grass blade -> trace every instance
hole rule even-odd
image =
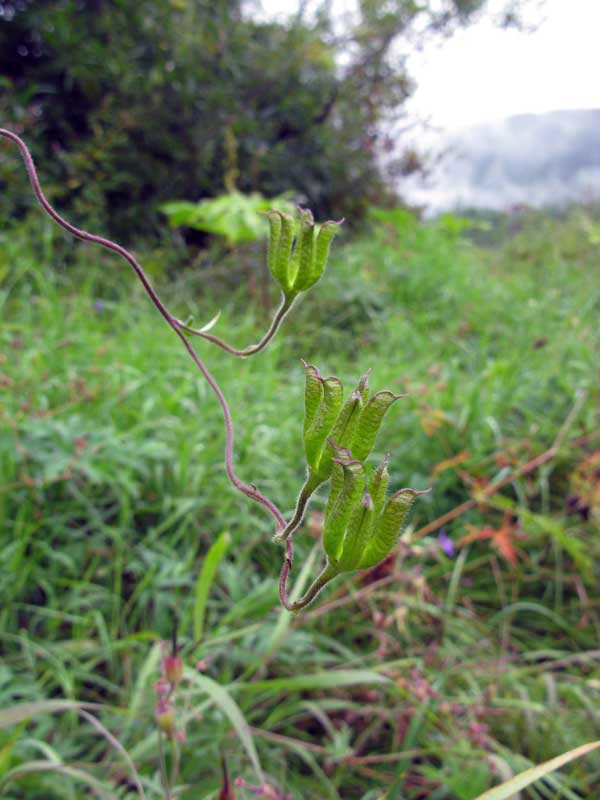
[[[483,793],[475,800],[509,800],[518,792],[570,762],[593,751],[600,746],[600,739],[580,746],[523,772],[506,782]]]
[[[65,700],[52,700],[50,701],[40,701],[23,703],[15,705],[0,711],[0,729],[4,729],[46,713],[54,713],[72,710],[79,711],[83,709],[92,710],[97,710],[102,708],[102,706],[94,703],[87,703]]]
[[[193,619],[194,639],[197,645],[202,637],[208,596],[216,571],[230,544],[231,538],[229,532],[223,532],[211,546],[204,559],[195,587],[195,599],[193,611]]]
[[[27,762],[9,771],[5,776],[4,783],[37,773],[48,772],[56,772],[87,784],[97,795],[110,800],[114,800],[114,795],[97,779],[85,771],[75,767],[41,760],[43,761],[33,761]]]
[[[334,670],[327,672],[258,681],[252,683],[240,684],[236,687],[239,691],[249,692],[255,692],[267,690],[272,691],[298,691],[316,689],[328,689],[359,684],[389,684],[390,682],[388,678],[371,670]]]
[[[264,777],[250,729],[240,709],[227,690],[217,682],[205,675],[190,670],[185,673],[189,679],[223,711],[231,723],[244,747],[253,766],[260,783],[264,783]]]

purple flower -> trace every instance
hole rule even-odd
[[[453,541],[452,541],[444,528],[442,528],[439,533],[438,538],[438,543],[440,547],[443,551],[448,557],[453,557],[455,553],[455,549]]]
[[[104,302],[100,300],[96,300],[94,304],[94,310],[97,312],[102,312],[105,308]]]

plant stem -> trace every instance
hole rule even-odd
[[[282,530],[286,527],[285,519],[279,509],[253,485],[246,485],[237,477],[233,465],[233,450],[234,434],[231,414],[226,400],[216,380],[209,371],[188,341],[186,336],[180,327],[180,323],[167,309],[158,296],[141,266],[133,255],[123,247],[111,240],[87,232],[76,227],[63,218],[51,205],[43,193],[31,155],[25,143],[20,137],[8,130],[0,128],[0,135],[17,144],[23,157],[33,190],[41,206],[56,223],[77,238],[97,244],[118,254],[128,262],[136,274],[154,306],[179,338],[216,396],[222,410],[226,431],[225,465],[228,477],[235,488],[267,509],[275,519],[277,531]]]
[[[339,574],[338,569],[329,563],[328,561],[322,571],[313,582],[302,598],[290,604],[287,599],[286,590],[287,577],[291,568],[291,561],[288,555],[282,571],[282,580],[280,583],[280,595],[282,603],[289,611],[295,612],[301,610],[310,604],[324,587],[329,582]],[[291,549],[291,540],[288,539],[286,543],[288,550],[288,554]],[[289,562],[289,569],[286,570],[286,566]]]
[[[233,355],[240,357],[248,357],[256,354],[262,351],[273,338],[287,314],[291,308],[295,298],[283,295],[281,303],[268,329],[259,342],[242,350],[235,348],[228,344],[218,337],[211,334],[187,325],[179,320],[176,321],[180,329],[190,334],[199,336],[207,340]]]
[[[280,543],[289,539],[302,522],[309,499],[318,487],[319,483],[315,479],[313,475],[309,472],[307,479],[299,494],[296,505],[293,517],[283,530],[278,531],[273,538],[273,542]]]

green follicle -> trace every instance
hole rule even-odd
[[[315,476],[320,482],[326,481],[331,476],[333,464],[332,460],[335,454],[335,448],[340,447],[344,448],[351,444],[361,413],[363,404],[360,392],[355,390],[343,406],[333,425],[322,455],[317,472]]]
[[[308,287],[314,260],[315,238],[315,229],[314,220],[312,214],[309,210],[300,210],[300,230],[297,238],[296,245],[291,268],[293,288],[295,292],[303,291]]]
[[[306,435],[313,423],[324,396],[323,381],[318,369],[302,360],[302,362],[305,372],[305,378],[306,382],[305,389],[305,406],[304,435]]]
[[[348,459],[335,459],[335,464],[341,468],[343,475],[343,485],[335,497],[331,496],[325,514],[323,540],[324,548],[331,563],[336,565],[340,554],[344,535],[355,507],[360,500],[365,488],[366,478],[364,465],[359,461]]]
[[[290,270],[290,264],[295,231],[295,222],[293,217],[288,214],[281,214],[282,226],[277,248],[277,253],[275,267],[273,274],[288,299],[290,297],[292,288]]]
[[[383,511],[376,523],[372,536],[368,542],[358,565],[361,569],[374,566],[379,563],[389,554],[396,543],[407,519],[410,510],[417,496],[426,493],[430,490],[418,491],[408,488],[404,488],[395,493],[387,502]]]
[[[373,447],[377,435],[387,411],[394,402],[405,395],[399,395],[389,391],[385,390],[377,393],[370,398],[361,415],[351,446],[353,452],[356,458],[363,460],[367,458]]]
[[[366,546],[370,538],[375,518],[375,506],[369,493],[365,493],[352,511],[346,532],[343,540],[342,551],[338,564],[340,571],[350,571],[358,568]]]
[[[375,519],[378,518],[384,506],[389,479],[389,473],[387,468],[390,460],[390,454],[388,453],[377,469],[373,474],[369,482],[368,491],[373,501],[375,513]]]
[[[318,469],[326,439],[339,413],[342,404],[343,390],[341,382],[334,376],[326,378],[321,378],[323,389],[323,397],[319,406],[314,414],[313,420],[304,437],[307,462],[311,470],[316,473]]]
[[[317,282],[323,273],[326,265],[332,240],[337,233],[343,220],[339,222],[329,221],[321,225],[316,241],[314,262],[310,281],[306,288],[309,288]]]
[[[268,263],[269,269],[275,279],[280,283],[281,281],[277,274],[278,256],[278,251],[282,228],[282,216],[280,212],[273,210],[266,213],[270,229],[270,235],[268,249]]]

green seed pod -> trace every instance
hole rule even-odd
[[[332,240],[337,233],[342,222],[327,221],[321,226],[316,239],[314,258],[310,275],[304,288],[307,289],[313,286],[320,278],[324,271],[327,261]]]
[[[318,368],[302,360],[302,362],[305,372],[306,385],[305,390],[305,408],[304,431],[305,436],[312,425],[314,421],[324,396],[323,382]]]
[[[373,474],[369,482],[368,491],[373,501],[375,512],[375,520],[379,517],[384,506],[389,478],[389,474],[387,468],[390,458],[389,452]]]
[[[323,387],[323,398],[311,424],[304,437],[307,462],[310,467],[315,473],[318,469],[325,441],[339,413],[343,398],[343,390],[341,382],[337,378],[332,376],[321,380]]]
[[[332,473],[333,459],[336,453],[336,447],[344,448],[351,443],[362,412],[362,400],[359,392],[355,391],[343,406],[337,418],[334,423],[321,459],[318,473],[315,477],[322,482],[328,479]]]
[[[386,390],[377,393],[370,398],[363,411],[357,427],[351,447],[355,457],[360,460],[365,460],[371,452],[378,432],[386,412],[393,403],[402,396]]]
[[[408,488],[404,488],[395,493],[388,501],[382,514],[377,522],[372,536],[365,549],[359,564],[360,569],[367,568],[378,564],[389,554],[396,543],[415,499],[418,495],[424,493]]]
[[[351,451],[346,448],[339,447],[328,437],[328,443],[332,448],[335,456],[332,460],[332,467],[329,494],[325,515],[326,517],[335,504],[344,484],[344,470],[342,466],[343,463],[349,463],[354,460]]]
[[[315,229],[314,220],[312,214],[309,210],[300,210],[300,231],[297,238],[296,247],[292,261],[292,269],[291,269],[293,289],[296,293],[306,289],[311,273],[314,260],[315,240]]]
[[[282,227],[278,243],[277,254],[274,264],[273,274],[275,278],[280,285],[285,294],[290,294],[292,287],[290,272],[290,263],[296,225],[293,217],[289,214],[281,214]]]
[[[375,509],[370,493],[365,493],[352,512],[342,546],[342,553],[339,560],[339,570],[346,571],[357,569],[370,538],[375,520]]]
[[[336,465],[343,470],[343,485],[334,502],[328,505],[325,516],[323,542],[325,551],[331,563],[335,565],[337,562],[345,531],[354,508],[359,501],[364,491],[366,479],[365,470],[363,464],[355,460],[345,459],[336,459]]]
[[[282,216],[280,212],[276,210],[270,210],[264,213],[266,214],[270,228],[270,235],[268,249],[268,266],[271,273],[276,280],[281,284],[281,281],[277,274],[277,264],[279,244],[281,235],[282,225]]]

